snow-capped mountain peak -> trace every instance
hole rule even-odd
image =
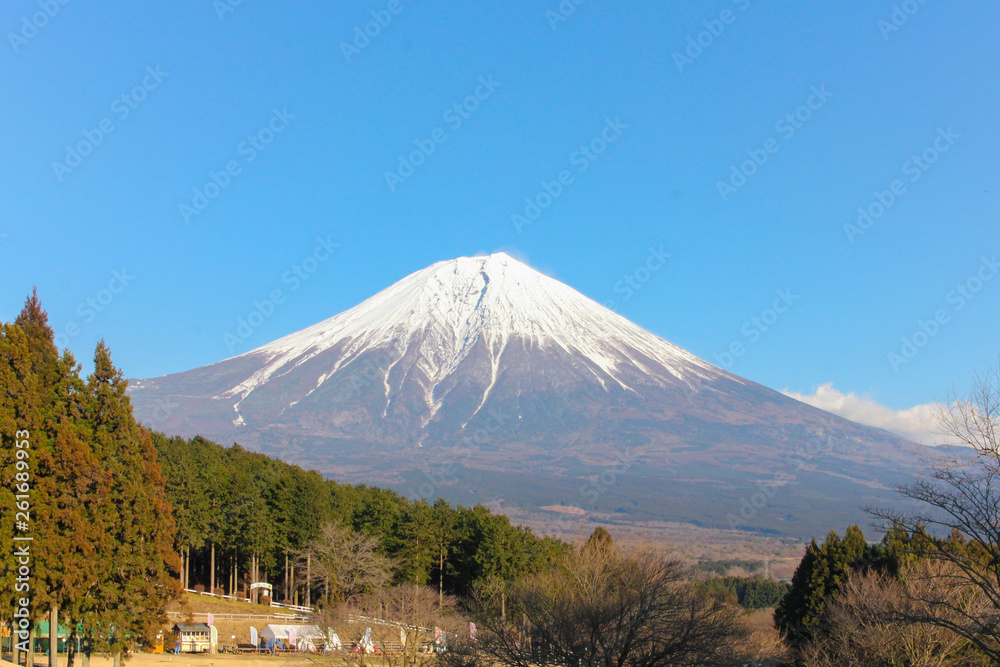
[[[396,363],[407,357],[426,377],[425,392],[431,416],[439,409],[442,398],[433,391],[481,346],[490,356],[490,384],[495,382],[504,352],[510,344],[538,350],[555,349],[583,358],[604,387],[611,383],[633,391],[628,372],[620,372],[624,366],[639,370],[653,382],[692,382],[718,376],[719,370],[685,351],[653,335],[564,284],[533,269],[503,252],[440,262],[412,274],[347,311],[240,356],[268,359],[263,367],[224,393],[241,399],[273,377],[336,348],[342,352],[326,362],[331,366],[321,376],[320,385],[367,352],[387,349],[397,356]],[[384,381],[388,403],[395,388],[389,376],[394,363],[389,363]],[[484,389],[484,402],[490,387]]]
[[[392,485],[433,500],[437,493],[467,504],[500,498],[530,506],[569,505],[592,508],[600,504],[614,521],[633,513],[641,519],[688,520],[719,526],[745,525],[809,535],[814,517],[829,509],[831,497],[855,497],[878,505],[909,463],[898,438],[830,415],[715,367],[639,327],[564,284],[503,253],[443,261],[411,274],[347,311],[239,356],[178,374],[132,382],[129,393],[137,416],[160,431],[238,443],[349,480]],[[782,510],[762,511],[756,498],[772,503],[770,490],[780,488]]]

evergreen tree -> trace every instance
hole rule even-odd
[[[14,443],[27,441],[29,456],[34,456],[31,445],[38,434],[39,417],[33,405],[35,377],[31,371],[31,358],[28,340],[20,326],[0,323],[0,502],[5,511],[0,512],[0,534],[6,545],[14,545],[13,536],[22,533],[15,528],[16,515],[13,509],[21,491],[28,491],[31,499],[35,499],[34,476],[27,470],[18,470],[16,453],[20,448]],[[14,601],[21,596],[15,591],[17,563],[13,548],[3,548],[0,558],[0,587],[5,592],[0,598],[0,616],[6,619],[13,619]]]
[[[614,548],[614,540],[608,531],[599,525],[593,532],[587,540],[584,546],[585,549],[594,549],[602,551],[606,551]]]
[[[113,655],[117,667],[123,654],[143,642],[151,641],[166,619],[166,605],[179,595],[178,585],[179,563],[172,544],[175,528],[164,493],[164,483],[149,433],[135,422],[126,392],[127,383],[112,363],[109,350],[103,341],[96,348],[93,371],[87,382],[87,417],[93,429],[94,451],[106,475],[92,514],[103,532],[99,577],[91,593],[93,604],[89,611],[97,645]]]
[[[390,550],[391,555],[397,563],[397,583],[411,583],[423,586],[429,582],[431,569],[435,558],[434,519],[432,507],[422,498],[408,506],[398,517],[396,527],[392,530]]]
[[[820,547],[812,540],[793,576],[790,590],[775,611],[775,625],[793,645],[799,645],[814,635],[821,627],[825,610],[851,571],[866,568],[871,561],[873,552],[868,545],[859,527],[855,525],[848,528],[843,539],[833,530]]]

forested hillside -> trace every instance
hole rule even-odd
[[[318,474],[236,446],[227,448],[198,437],[189,440],[152,435],[166,480],[166,491],[177,526],[176,545],[186,565],[186,587],[201,586],[229,594],[244,592],[255,563],[257,579],[273,583],[279,598],[302,604],[319,601],[327,590],[327,582],[316,579],[323,565],[315,560],[324,526],[335,525],[371,540],[376,553],[388,559],[393,582],[441,586],[445,593],[464,594],[477,582],[493,577],[509,579],[534,571],[564,551],[567,546],[552,538],[538,538],[525,528],[512,526],[506,516],[493,514],[483,507],[453,507],[445,502],[410,501],[392,491],[360,485],[345,485],[324,479]]]
[[[153,433],[134,420],[126,382],[103,341],[95,348],[93,373],[82,379],[79,365],[68,350],[60,353],[37,295],[31,295],[14,323],[0,323],[0,533],[8,547],[0,558],[0,617],[15,620],[16,644],[29,652],[36,621],[51,619],[50,627],[67,626],[82,640],[84,663],[96,651],[121,657],[152,639],[166,621],[166,608],[184,586],[214,586],[220,592],[246,592],[251,581],[268,581],[281,598],[306,603],[337,603],[349,596],[392,584],[435,585],[439,594],[468,592],[478,581],[512,579],[536,571],[568,548],[556,539],[542,539],[481,507],[469,508],[409,501],[392,492],[370,487],[340,485],[305,470],[235,446],[227,448],[197,437],[189,441]]]

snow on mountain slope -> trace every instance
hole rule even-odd
[[[339,345],[341,350],[310,393],[369,350],[397,349],[396,363],[409,353],[415,356],[410,362],[428,378],[425,393],[431,417],[440,406],[441,399],[434,390],[461,366],[478,343],[484,345],[491,357],[491,377],[479,407],[485,402],[495,381],[507,343],[516,338],[529,347],[542,351],[554,348],[584,358],[594,366],[596,379],[605,387],[610,382],[628,390],[634,390],[620,369],[628,365],[643,372],[650,381],[662,384],[683,382],[690,386],[722,376],[717,368],[652,334],[560,282],[546,276],[503,253],[443,261],[408,276],[360,304],[336,316],[239,356],[267,359],[263,367],[219,396],[240,401],[261,385]],[[383,379],[387,402],[398,387],[393,387],[389,379],[392,363]]]
[[[351,481],[388,485],[432,500],[436,493],[458,503],[492,502],[500,498],[523,508],[578,504],[634,521],[697,521],[701,525],[732,526],[735,507],[746,528],[807,536],[834,507],[844,521],[863,521],[855,506],[885,504],[894,484],[915,470],[910,444],[892,435],[836,417],[720,369],[641,328],[577,292],[502,253],[440,262],[410,275],[347,311],[246,353],[183,373],[130,382],[129,393],[138,419],[160,431],[190,437],[198,434],[227,444],[234,442]],[[767,496],[770,510],[745,509],[747,499]],[[605,482],[623,459],[629,461],[627,475],[614,474],[614,489]],[[585,503],[582,488],[596,492]]]

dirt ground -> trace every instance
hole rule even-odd
[[[335,664],[330,657],[304,655],[300,656],[252,656],[221,654],[214,655],[194,654],[150,654],[140,653],[131,655],[123,667],[219,667],[223,665],[230,667],[315,667],[319,664]],[[113,659],[102,656],[93,656],[90,661],[91,667],[112,667]],[[36,656],[35,667],[48,667],[47,656]],[[66,667],[66,657],[59,655],[59,667]],[[13,663],[6,661],[0,661],[0,667],[14,667]],[[77,667],[81,664],[78,657],[74,664]]]

